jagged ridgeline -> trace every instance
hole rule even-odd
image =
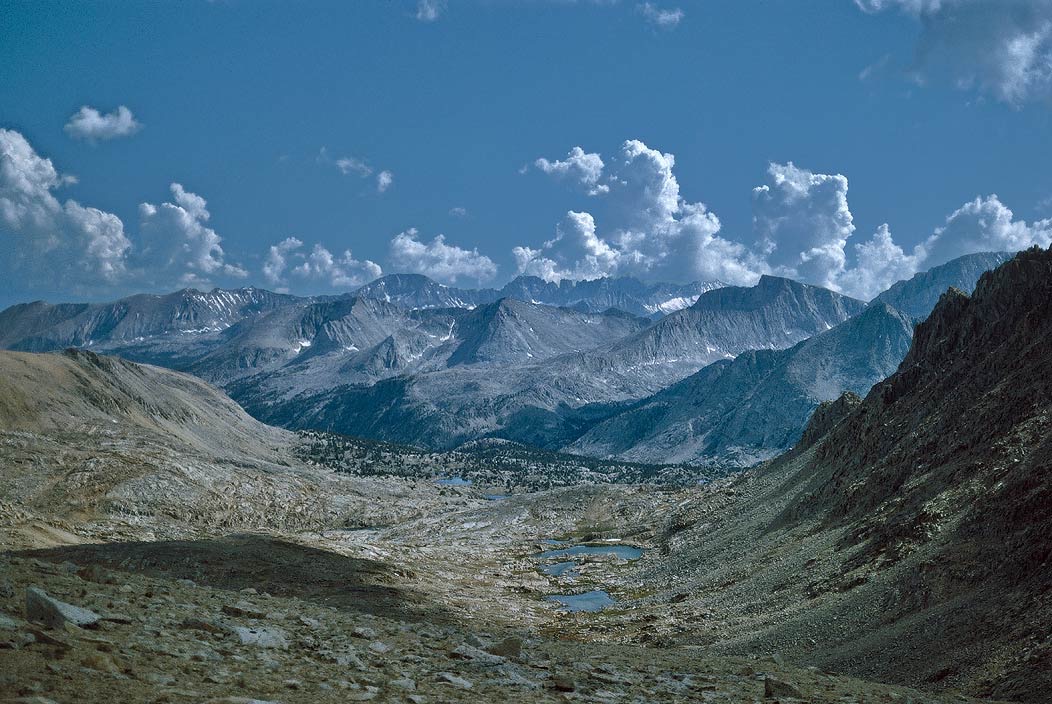
[[[910,349],[897,371],[860,400],[849,395],[816,411],[799,448],[739,480],[735,499],[721,506],[717,527],[705,522],[704,503],[686,509],[672,521],[666,570],[689,577],[680,587],[728,619],[751,618],[751,632],[721,641],[721,649],[745,652],[774,645],[802,653],[818,664],[877,679],[956,688],[1001,699],[1045,702],[1052,683],[1052,600],[1052,437],[1047,433],[1052,412],[1052,253],[1035,247],[982,276],[972,297],[954,289],[943,294],[931,315],[917,327]]]
[[[418,275],[389,275],[344,296],[301,298],[252,288],[134,296],[109,304],[22,304],[0,313],[0,347],[42,352],[74,346],[189,372],[221,387],[258,419],[287,428],[327,431],[445,451],[478,439],[499,438],[538,448],[623,462],[692,464],[710,471],[740,469],[783,452],[795,443],[811,410],[847,390],[861,394],[892,372],[906,353],[915,320],[925,317],[939,294],[951,285],[970,292],[979,274],[1006,259],[1006,254],[968,255],[897,284],[869,304],[783,278],[764,276],[755,287],[731,287],[717,283],[647,284],[629,278],[553,283],[521,276],[499,290],[450,288]]]

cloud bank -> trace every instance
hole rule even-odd
[[[555,227],[554,237],[537,246],[525,244],[512,248],[517,273],[539,276],[549,281],[590,279],[624,274],[652,280],[718,280],[728,284],[751,285],[764,273],[794,278],[868,300],[897,281],[960,256],[981,251],[1016,251],[1036,244],[1047,247],[1052,239],[1052,219],[1028,223],[1019,219],[993,195],[978,197],[955,211],[926,239],[908,250],[894,241],[890,225],[884,224],[866,238],[859,241],[848,199],[849,184],[846,175],[817,173],[791,163],[769,163],[766,182],[752,189],[752,239],[723,235],[719,218],[702,203],[685,201],[674,172],[675,156],[652,149],[637,139],[624,142],[618,159],[607,165],[600,155],[575,147],[563,161],[538,160],[537,169],[586,187],[601,181],[610,185],[608,197],[613,203],[604,222],[586,210],[568,212]]]
[[[59,174],[50,159],[40,157],[21,134],[12,130],[0,129],[0,237],[9,245],[3,248],[13,254],[5,258],[10,275],[31,285],[44,286],[70,285],[79,290],[90,286],[117,282],[127,273],[127,257],[132,245],[124,231],[123,223],[116,215],[82,205],[71,198],[61,203],[53,193],[73,179]]]
[[[337,289],[344,289],[358,287],[381,276],[383,272],[379,265],[369,260],[358,261],[348,249],[338,256],[319,244],[315,244],[309,253],[302,253],[304,242],[294,237],[290,237],[270,247],[262,268],[262,272],[267,283],[282,292],[287,292],[290,279],[302,283],[313,283]]]
[[[397,235],[391,240],[389,258],[393,270],[423,274],[437,281],[448,284],[455,284],[459,281],[464,280],[479,283],[490,281],[496,276],[497,266],[490,258],[479,253],[477,249],[468,250],[446,243],[444,235],[439,234],[430,242],[423,242],[418,239],[418,232],[414,227]]]
[[[867,300],[898,280],[962,255],[982,251],[1016,251],[1035,245],[1052,246],[1052,218],[1029,222],[1020,219],[994,194],[976,197],[950,213],[930,235],[908,250],[896,242],[888,223],[860,240],[848,200],[849,186],[846,175],[817,173],[790,162],[769,164],[765,182],[752,190],[753,226],[750,238],[724,235],[719,218],[703,203],[684,199],[675,172],[675,156],[629,139],[610,160],[575,146],[563,160],[537,160],[536,168],[582,190],[587,204],[602,206],[594,212],[585,208],[569,210],[554,226],[552,238],[537,244],[521,244],[511,249],[517,273],[536,275],[550,281],[629,275],[651,280],[716,280],[750,286],[762,273],[781,274]],[[176,182],[169,184],[170,200],[140,204],[138,229],[133,238],[118,216],[55,194],[77,180],[61,173],[16,131],[0,128],[0,236],[9,255],[1,263],[12,287],[33,290],[63,287],[79,293],[242,282],[253,276],[245,266],[231,260],[211,222],[207,200]],[[380,263],[355,258],[348,248],[339,253],[289,237],[265,250],[255,276],[282,290],[294,285],[320,289],[349,289],[382,275]],[[420,273],[444,283],[484,283],[495,279],[499,267],[485,254],[450,243],[442,233],[425,242],[416,229],[407,229],[389,240],[388,262],[392,270]]]

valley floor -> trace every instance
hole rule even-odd
[[[702,488],[664,491],[649,487],[577,487],[486,501],[478,490],[417,485],[412,496],[433,495],[433,503],[412,518],[369,529],[260,534],[215,532],[174,540],[132,541],[130,526],[116,532],[124,542],[80,543],[70,534],[42,527],[4,531],[9,551],[0,556],[0,697],[25,702],[251,702],[446,702],[450,701],[729,702],[977,702],[949,692],[931,693],[828,674],[796,656],[726,656],[707,646],[683,645],[700,626],[694,619],[712,617],[652,599],[652,595],[675,593],[677,585],[648,577],[660,555],[665,519],[682,503],[720,490]],[[645,550],[638,564],[604,556],[580,559],[577,573],[555,578],[541,573],[537,556],[552,538],[578,543],[635,545]],[[36,586],[55,599],[89,609],[102,618],[90,627],[47,628],[26,620],[26,589]],[[546,595],[607,589],[616,605],[598,613],[565,613]],[[12,544],[12,536],[34,535],[35,550]]]

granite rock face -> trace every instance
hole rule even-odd
[[[1013,257],[1009,252],[990,252],[966,255],[916,275],[909,279],[898,282],[877,296],[872,303],[884,303],[903,312],[919,321],[927,318],[938,302],[942,294],[949,288],[955,288],[965,292],[971,292],[983,273],[993,269]]]
[[[881,303],[827,331],[818,334],[786,350],[746,351],[732,360],[718,362],[594,426],[567,450],[583,454],[644,462],[680,462],[745,466],[776,456],[798,442],[804,425],[818,404],[838,398],[844,391],[862,395],[896,369],[909,347],[913,322],[905,315]]]

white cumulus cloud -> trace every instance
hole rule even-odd
[[[947,217],[944,225],[936,229],[935,233],[924,244],[928,266],[934,266],[968,253],[988,251],[1018,251],[1036,245],[1047,248],[1052,242],[1052,219],[1039,220],[1031,223],[1021,220],[1014,220],[1014,213],[1001,202],[996,193],[985,197],[977,197],[963,205]]]
[[[835,289],[848,295],[864,300],[871,299],[897,281],[909,278],[921,269],[926,257],[922,246],[916,246],[909,255],[893,239],[889,227],[886,223],[881,225],[868,241],[853,245],[856,257],[854,266],[844,269],[837,278]]]
[[[556,236],[538,248],[522,245],[513,250],[519,272],[541,276],[549,280],[595,278],[605,275],[631,275],[649,279],[688,280],[692,279],[721,280],[730,283],[753,283],[759,275],[758,263],[743,245],[719,237],[720,221],[704,204],[688,202],[681,197],[679,184],[673,172],[675,157],[650,148],[640,140],[629,140],[624,143],[609,184],[618,211],[601,230],[590,213],[571,211],[556,229]],[[571,164],[587,154],[574,149],[562,164]],[[564,166],[565,173],[589,173],[577,167]]]
[[[64,129],[72,138],[90,141],[99,141],[129,136],[139,131],[142,126],[136,119],[130,109],[122,105],[112,112],[104,114],[95,108],[88,106],[82,106],[78,112],[71,116]]]
[[[771,164],[769,171],[771,183],[754,189],[754,223],[757,235],[757,248],[770,272],[830,288],[863,299],[869,299],[899,280],[908,278],[917,272],[968,254],[989,251],[1018,251],[1034,245],[1046,247],[1052,242],[1052,219],[1028,222],[1014,219],[1013,213],[994,195],[979,197],[963,205],[947,217],[945,223],[925,240],[908,250],[896,243],[887,224],[881,226],[868,240],[846,247],[855,230],[847,199],[848,181],[843,175],[818,174],[790,164]]]
[[[855,228],[847,200],[848,182],[846,176],[815,173],[789,163],[783,164],[771,163],[768,169],[769,183],[753,189],[753,224],[757,239],[756,244],[775,274],[800,279],[832,288],[846,265],[845,246]]]
[[[79,288],[116,282],[126,274],[128,253],[132,245],[124,232],[123,223],[116,215],[83,205],[71,199],[61,203],[52,192],[72,180],[59,174],[50,160],[39,156],[23,135],[14,130],[0,129],[0,237],[9,244],[4,249],[13,254],[4,261],[20,284],[30,287],[62,284]]]
[[[537,276],[549,281],[558,281],[562,279],[589,280],[615,274],[618,268],[620,253],[596,235],[595,219],[590,213],[570,211],[556,229],[556,236],[537,249],[521,246],[513,248],[518,273]]]
[[[320,283],[332,288],[354,288],[382,276],[382,268],[371,260],[356,260],[349,249],[337,256],[320,244],[315,244],[309,253],[301,252],[305,243],[294,237],[290,237],[270,247],[262,268],[263,274],[269,284],[285,291],[290,278],[299,282]]]
[[[143,202],[139,208],[141,231],[146,245],[140,255],[145,268],[154,272],[177,276],[180,283],[186,285],[208,285],[214,276],[245,278],[248,272],[240,266],[226,262],[221,237],[206,224],[210,218],[205,198],[186,190],[180,183],[171,183],[170,189],[174,202],[164,202],[158,205]]]
[[[594,196],[609,192],[609,186],[600,182],[603,177],[603,171],[605,164],[598,153],[586,153],[580,146],[575,146],[570,151],[565,159],[552,161],[542,157],[535,160],[534,164],[536,168],[547,174],[562,178],[572,179],[582,185],[590,195]]]
[[[488,257],[479,253],[477,249],[468,250],[446,242],[444,235],[439,234],[430,242],[423,242],[418,239],[418,232],[414,227],[395,236],[390,242],[390,261],[395,270],[419,273],[443,283],[454,284],[459,280],[464,279],[480,283],[491,280],[496,276],[497,265]]]
[[[889,226],[884,224],[866,241],[847,247],[855,232],[854,219],[848,204],[848,180],[844,175],[816,173],[789,162],[785,164],[771,163],[768,169],[768,183],[753,189],[753,219],[756,249],[769,272],[832,289],[867,301],[897,281],[911,276],[919,270],[928,257],[922,244],[907,252],[894,241]]]
[[[863,11],[874,13],[897,8],[921,21],[916,70],[923,74],[932,69],[948,72],[958,87],[979,89],[1009,104],[1020,105],[1030,100],[1052,98],[1052,3],[1047,0],[854,0]]]

